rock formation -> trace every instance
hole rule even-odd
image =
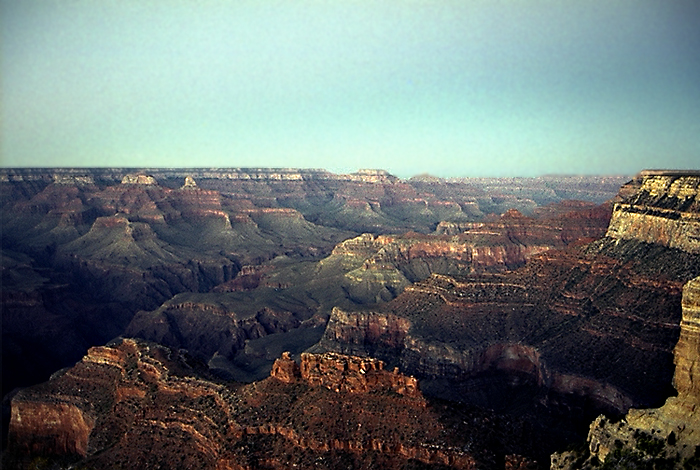
[[[184,185],[183,183],[182,189],[193,189],[197,188],[197,186],[196,182],[192,176],[186,175],[184,181]]]
[[[417,380],[399,373],[397,367],[393,373],[384,370],[384,363],[378,359],[370,358],[364,358],[333,353],[317,354],[305,353],[301,354],[301,364],[297,366],[287,351],[282,357],[276,360],[273,366],[271,376],[286,383],[292,383],[298,380],[302,380],[312,386],[322,386],[336,392],[359,393],[365,393],[381,391],[392,391],[405,396],[422,399]]]
[[[154,185],[158,184],[157,183],[156,179],[150,175],[139,173],[134,174],[128,174],[123,177],[121,183],[124,184]]]
[[[651,214],[657,207],[666,211],[662,225],[682,219],[684,228],[678,229],[692,234],[700,225],[693,201],[698,195],[695,175],[644,174],[623,190],[606,238],[584,245],[570,245],[566,250],[551,250],[530,257],[526,265],[510,273],[466,276],[435,275],[409,286],[395,299],[378,307],[357,312],[340,309],[334,310],[325,333],[314,352],[333,351],[360,355],[371,354],[421,379],[425,393],[513,411],[542,407],[549,413],[562,411],[584,423],[602,411],[619,417],[632,407],[659,405],[672,392],[673,352],[680,332],[682,291],[684,283],[700,274],[700,259],[691,242],[678,244],[656,235],[654,222],[650,222],[651,235],[640,232],[642,226],[625,231],[622,221],[631,210]],[[380,325],[399,324],[391,341],[386,341]],[[513,213],[503,216],[518,220],[521,216]]]
[[[691,253],[700,253],[700,172],[691,173],[650,171],[641,173],[638,179],[631,184],[636,190],[632,196],[615,204],[611,222],[606,236],[617,239],[634,239],[649,243],[659,244]]]
[[[38,455],[44,461],[89,468],[183,466],[193,468],[224,468],[315,467],[332,469],[347,465],[401,468],[418,461],[425,468],[467,469],[493,467],[498,460],[493,453],[483,450],[485,441],[499,442],[510,463],[517,460],[509,424],[479,411],[460,411],[438,404],[428,408],[415,380],[396,371],[386,372],[378,360],[338,355],[303,355],[300,367],[286,354],[277,361],[270,379],[244,386],[229,386],[202,379],[202,370],[185,355],[157,345],[125,339],[105,347],[92,348],[81,362],[53,377],[49,382],[21,391],[14,399],[8,447],[2,464],[14,468],[30,468]],[[502,426],[497,433],[489,429],[493,423]],[[500,454],[501,467],[506,456]]]
[[[700,388],[698,377],[700,369],[700,277],[685,284],[683,293],[681,329],[679,340],[674,350],[675,373],[673,383],[679,395],[668,398],[665,404],[657,409],[631,409],[622,420],[615,422],[601,415],[591,424],[588,436],[588,448],[583,451],[553,454],[551,470],[593,469],[603,462],[611,468],[615,465],[635,465],[639,468],[647,467],[677,469],[699,468],[700,464]]]

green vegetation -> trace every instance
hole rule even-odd
[[[665,442],[662,440],[645,433],[640,433],[637,439],[637,448],[643,452],[649,455],[653,456],[657,456],[662,453],[665,447]]]

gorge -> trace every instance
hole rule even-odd
[[[155,467],[166,461],[193,468],[549,468],[549,454],[589,439],[588,451],[553,458],[552,468],[592,468],[614,454],[615,442],[599,437],[624,426],[671,435],[683,448],[673,466],[692,461],[697,432],[697,281],[700,271],[700,173],[648,171],[629,179],[586,181],[574,178],[504,181],[412,179],[404,181],[378,170],[338,176],[319,170],[102,170],[88,171],[4,170],[2,190],[3,234],[3,393],[11,410],[3,466],[19,468],[80,465],[86,468]],[[619,439],[633,448],[639,440]]]

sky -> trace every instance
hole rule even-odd
[[[0,0],[0,165],[4,167],[46,166],[187,167],[275,167],[320,168],[346,173],[362,168],[382,168],[402,178],[424,173],[445,177],[482,176],[535,176],[545,174],[634,174],[645,168],[700,169],[700,2],[693,0],[97,0]]]

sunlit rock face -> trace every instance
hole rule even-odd
[[[270,376],[286,383],[293,383],[299,381],[303,381],[313,386],[322,386],[335,392],[362,393],[389,391],[422,400],[423,398],[418,386],[418,381],[413,377],[409,377],[399,373],[398,368],[391,372],[384,370],[384,362],[370,357],[361,357],[332,353],[317,354],[303,353],[299,365],[291,359],[290,353],[286,352],[274,363]]]
[[[554,470],[592,469],[603,463],[609,468],[617,467],[686,469],[700,467],[700,376],[700,278],[695,277],[683,285],[679,338],[673,352],[674,373],[673,384],[678,396],[672,396],[659,408],[631,408],[622,420],[615,422],[601,415],[590,425],[587,448],[582,452],[568,452],[553,454],[550,467]],[[640,243],[668,247],[670,251],[651,250],[659,255],[653,260],[647,255],[640,256],[667,269],[656,270],[660,278],[675,275],[680,279],[688,279],[698,264],[697,255],[700,251],[700,205],[700,174],[696,172],[671,172],[655,171],[643,173],[620,191],[624,199],[615,206],[607,236],[616,242],[607,245],[610,252],[626,259],[637,250]],[[628,250],[625,241],[638,243]],[[646,374],[646,369],[638,373]]]
[[[648,243],[658,244],[692,253],[700,253],[700,172],[689,173],[671,172],[643,172],[629,185],[628,192],[635,190],[615,205],[607,236],[616,239],[634,239]]]
[[[681,326],[681,332],[679,340],[674,351],[675,372],[674,377],[674,385],[679,394],[678,401],[688,407],[688,413],[700,418],[697,413],[700,402],[700,277],[688,282],[684,288],[682,307],[683,311]]]
[[[123,177],[121,183],[124,184],[154,185],[158,184],[157,183],[156,179],[150,175],[138,173],[134,173],[132,174],[128,174]]]

